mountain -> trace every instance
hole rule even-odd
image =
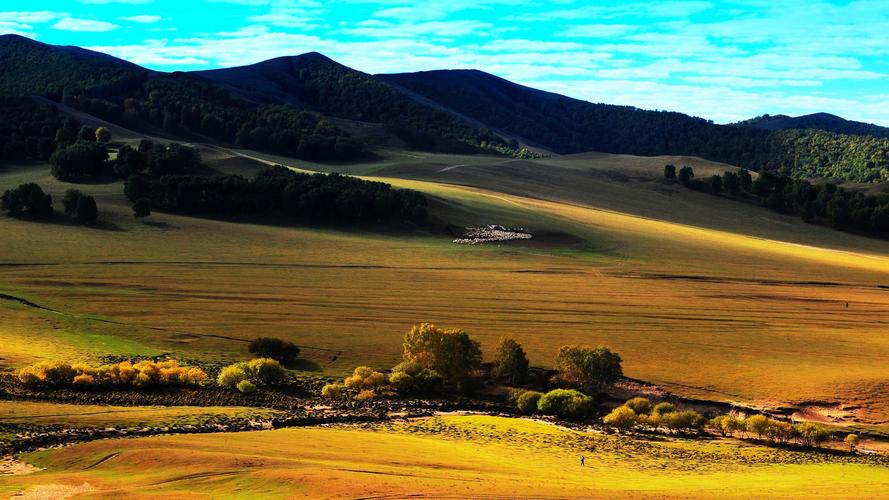
[[[0,116],[9,122],[2,127],[0,159],[42,158],[56,146],[57,117],[28,103],[30,95],[46,97],[131,129],[163,134],[174,140],[219,142],[316,161],[347,161],[359,159],[377,146],[464,153],[487,151],[517,155],[519,143],[560,154],[593,151],[624,154],[695,156],[756,170],[765,169],[801,177],[838,177],[861,182],[889,178],[889,140],[885,136],[853,135],[876,127],[826,115],[803,117],[765,117],[742,124],[722,125],[680,113],[588,102],[523,86],[477,70],[448,70],[373,76],[347,67],[317,53],[274,59],[248,66],[207,71],[167,73],[152,71],[107,55],[74,47],[46,45],[20,36],[0,36],[0,94],[9,109]],[[376,140],[392,136],[398,141]],[[30,126],[15,127],[18,120]]]
[[[349,68],[316,52],[296,56],[276,58],[248,66],[202,71],[191,73],[228,88],[234,95],[253,102],[283,104],[309,108],[328,116],[363,122],[384,124],[394,128],[395,132],[403,136],[419,131],[434,137],[450,138],[473,144],[503,142],[499,138],[454,116],[419,102],[383,81],[365,73]]]
[[[738,125],[756,128],[771,131],[776,131],[792,129],[812,129],[841,134],[869,136],[884,138],[889,138],[889,127],[884,127],[868,123],[849,120],[829,113],[815,113],[796,117],[784,115],[763,115],[738,123]]]

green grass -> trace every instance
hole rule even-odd
[[[666,185],[657,180],[664,162],[693,163],[701,171],[723,168],[699,160],[586,155],[521,162],[488,157],[397,154],[380,163],[355,166],[356,173],[385,177],[398,186],[416,188],[433,196],[432,217],[456,224],[504,223],[574,238],[569,245],[543,239],[528,245],[457,246],[444,234],[276,226],[157,214],[148,221],[134,221],[122,196],[120,183],[78,187],[97,198],[104,225],[98,228],[0,218],[0,253],[18,266],[0,266],[0,288],[64,313],[60,316],[4,302],[0,338],[7,348],[0,365],[10,368],[45,357],[97,357],[115,350],[119,354],[170,352],[179,358],[229,361],[247,357],[245,340],[270,335],[296,341],[320,373],[341,375],[360,363],[385,368],[399,360],[401,336],[415,322],[428,321],[469,330],[489,352],[500,336],[515,336],[525,347],[534,364],[549,365],[559,344],[605,344],[623,355],[626,375],[659,383],[682,395],[767,405],[826,399],[856,406],[861,426],[889,423],[889,399],[884,390],[889,341],[883,334],[889,315],[889,294],[876,286],[889,283],[889,243],[815,227],[756,207]],[[0,189],[32,178],[41,181],[58,200],[68,185],[51,180],[45,167],[29,167],[0,173]],[[255,169],[255,161],[218,163],[219,168]],[[441,172],[448,164],[477,164]],[[89,321],[90,316],[116,322]]]
[[[378,427],[299,428],[247,433],[161,437],[103,441],[29,454],[24,459],[47,470],[31,475],[0,479],[0,488],[10,492],[36,488],[89,485],[96,497],[114,493],[135,497],[178,496],[240,498],[280,498],[298,493],[312,497],[401,496],[416,494],[463,497],[627,497],[676,496],[752,498],[882,496],[889,485],[889,469],[875,460],[862,457],[784,451],[732,441],[650,440],[576,432],[533,421],[493,417],[445,417]],[[578,467],[579,455],[585,455],[587,467]]]

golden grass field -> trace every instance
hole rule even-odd
[[[23,498],[69,494],[82,498],[101,498],[124,495],[128,498],[400,498],[419,495],[440,498],[590,498],[675,497],[796,498],[862,498],[883,496],[889,487],[889,468],[867,464],[867,458],[776,450],[735,441],[646,440],[573,431],[534,421],[494,417],[453,416],[365,427],[296,428],[270,431],[107,440],[29,454],[24,457],[46,471],[0,479],[0,494],[24,493]],[[579,467],[579,455],[586,456],[586,467]]]
[[[155,214],[145,222],[132,219],[118,183],[77,187],[97,197],[103,222],[97,229],[59,223],[37,223],[2,217],[0,292],[20,297],[51,310],[36,309],[10,300],[0,300],[4,318],[0,331],[2,366],[14,367],[45,357],[88,359],[101,355],[173,353],[184,359],[233,360],[246,356],[244,341],[263,334],[287,338],[305,346],[306,368],[339,375],[359,364],[389,367],[400,357],[400,338],[413,322],[426,321],[467,329],[490,349],[500,336],[514,336],[525,346],[534,364],[549,365],[557,347],[566,343],[605,344],[623,355],[626,375],[650,381],[683,395],[764,405],[818,401],[858,406],[849,425],[881,425],[889,422],[886,365],[889,341],[883,333],[889,316],[889,291],[877,286],[889,283],[889,243],[814,226],[749,205],[683,189],[657,181],[664,163],[693,164],[700,171],[720,171],[724,166],[684,158],[643,158],[594,154],[519,162],[491,158],[395,153],[377,163],[341,169],[380,178],[433,195],[432,216],[457,224],[499,223],[526,226],[543,237],[526,245],[461,247],[442,234],[305,228]],[[0,175],[0,188],[36,179],[59,199],[68,185],[53,180],[45,166],[9,168]],[[209,149],[204,155],[212,168],[249,173],[258,163]]]

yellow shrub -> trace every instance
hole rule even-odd
[[[74,377],[73,382],[74,386],[90,386],[95,384],[95,380],[93,376],[85,373],[82,373]]]
[[[375,391],[371,389],[366,389],[359,392],[355,397],[356,400],[361,401],[372,399],[377,395]]]
[[[340,397],[342,394],[344,386],[341,384],[334,383],[330,384],[326,384],[322,389],[321,393],[323,397],[333,399]]]
[[[373,390],[385,384],[386,378],[383,373],[376,371],[369,367],[364,366],[360,366],[355,368],[352,376],[346,378],[344,382],[346,387],[364,390]]]

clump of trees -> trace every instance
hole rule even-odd
[[[581,419],[586,418],[592,414],[595,408],[595,402],[593,398],[576,390],[570,389],[555,389],[542,395],[538,401],[538,410],[543,413],[573,419]]]
[[[139,388],[157,386],[195,386],[204,385],[208,380],[207,374],[201,368],[181,366],[176,360],[156,361],[147,360],[134,363],[127,361],[96,366],[80,363],[73,364],[62,361],[42,361],[15,371],[18,380],[27,385],[51,387],[55,388],[75,386],[80,387],[135,387]]]
[[[610,385],[623,376],[620,356],[607,348],[601,346],[593,348],[575,345],[560,347],[555,360],[555,367],[558,373],[553,380],[554,384],[566,387],[573,387],[593,393],[601,393]]]
[[[108,152],[103,146],[92,141],[80,140],[70,145],[60,148],[52,154],[49,159],[52,175],[59,180],[67,182],[78,182],[90,179],[105,177],[111,174],[111,165],[108,160]]]
[[[281,165],[261,170],[251,181],[237,175],[210,177],[171,175],[153,178],[138,173],[129,175],[124,194],[134,203],[144,199],[150,200],[150,206],[158,209],[162,208],[189,213],[222,216],[230,215],[279,216],[311,224],[338,224],[349,225],[383,223],[408,223],[423,224],[427,217],[425,196],[415,191],[394,189],[388,184],[335,174],[307,174],[294,172]]]
[[[285,378],[286,372],[279,361],[269,358],[256,358],[251,360],[235,363],[224,367],[217,376],[217,384],[222,387],[236,389],[243,393],[253,392],[258,386],[273,385],[279,383]]]
[[[775,174],[766,170],[760,171],[755,181],[748,170],[726,171],[722,176],[713,176],[708,183],[693,180],[694,173],[689,166],[680,170],[680,182],[690,188],[715,194],[726,192],[730,194],[743,194],[749,199],[755,199],[765,207],[777,212],[798,215],[806,222],[823,222],[838,230],[854,231],[876,237],[889,238],[889,194],[868,194],[848,191],[830,182],[813,184],[808,181]],[[682,172],[688,168],[687,180],[683,182]]]
[[[157,178],[167,175],[182,175],[198,171],[202,165],[202,159],[199,151],[195,148],[173,143],[165,146],[148,140],[142,140],[137,149],[127,145],[120,148],[113,166],[114,173],[122,179],[126,179],[135,174],[139,174]]]
[[[292,363],[297,359],[300,353],[300,349],[295,343],[276,338],[264,337],[260,337],[251,341],[248,346],[248,352],[262,358],[270,358],[278,361],[282,363]]]
[[[623,405],[616,408],[603,418],[604,424],[626,431],[639,427],[664,428],[672,432],[698,432],[702,430],[708,421],[695,410],[683,410],[668,402],[661,402],[653,405],[647,398],[638,397],[629,400]]]
[[[472,338],[466,331],[459,329],[443,329],[429,323],[423,323],[414,326],[405,336],[403,343],[403,361],[416,364],[422,367],[433,371],[440,375],[445,383],[460,388],[464,388],[466,383],[475,370],[480,367],[482,359],[480,344]]]
[[[26,183],[12,189],[6,190],[0,199],[0,208],[13,216],[21,217],[45,218],[53,214],[52,196],[44,192],[42,188],[35,183]]]

